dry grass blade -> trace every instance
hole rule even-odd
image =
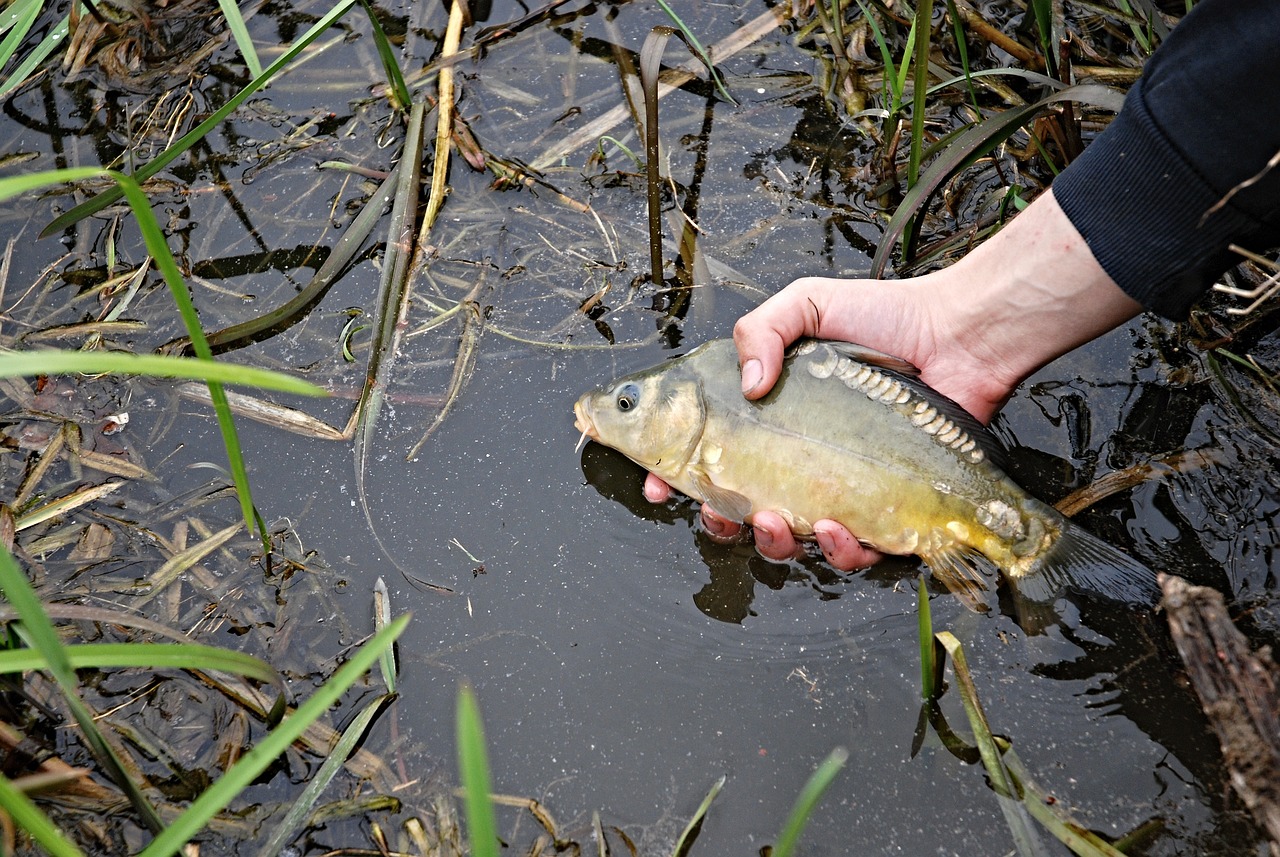
[[[351,435],[301,411],[244,394],[228,392],[227,399],[233,414],[303,436],[324,440],[349,440]],[[204,403],[210,403],[211,399],[206,386],[194,383],[180,385],[178,392],[184,398]]]
[[[228,541],[241,529],[243,523],[237,522],[171,557],[147,581],[150,591],[136,599],[132,605],[133,609],[140,609],[159,594],[183,573],[199,562]]]
[[[446,62],[440,69],[438,79],[437,127],[431,189],[418,239],[418,246],[423,247],[436,217],[443,204],[446,190],[449,156],[451,147],[454,105],[454,67]],[[458,52],[463,24],[466,17],[466,4],[457,0],[453,1],[440,57],[445,60]]]
[[[48,470],[51,463],[59,458],[66,444],[66,434],[65,427],[53,433],[44,450],[30,469],[11,502],[11,506],[18,507],[24,504],[43,479]]]
[[[15,521],[15,531],[20,531],[67,513],[104,497],[119,489],[125,482],[115,481],[80,489],[58,499],[45,503],[34,509],[17,517]]]

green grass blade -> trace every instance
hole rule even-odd
[[[872,261],[869,277],[882,278],[891,251],[908,222],[927,202],[930,196],[951,176],[995,148],[1043,108],[1059,101],[1073,100],[1115,110],[1123,103],[1123,94],[1109,87],[1085,84],[1072,86],[1052,94],[1033,104],[1004,111],[975,124],[956,137],[953,143],[938,155],[915,186],[908,191],[887,225]]]
[[[1007,797],[1018,797],[1002,762],[991,731],[977,695],[977,691],[967,666],[967,660],[960,642],[949,630],[937,633],[937,638],[952,659],[952,668],[979,752],[997,793]]]
[[[692,845],[697,832],[711,805],[720,792],[726,781],[726,776],[721,776],[712,786],[678,838],[673,853],[673,857],[686,857]]]
[[[253,94],[266,85],[302,51],[349,10],[358,0],[338,0],[334,7],[301,36],[270,65],[224,105],[150,162],[131,174],[135,181],[142,182],[158,173],[202,139]],[[97,195],[57,217],[40,234],[40,238],[54,234],[118,201],[123,195],[122,189],[114,188]]]
[[[908,190],[918,180],[923,142],[929,69],[929,55],[931,44],[931,21],[933,0],[919,0],[912,28],[915,35],[912,65],[914,70],[913,87],[912,130],[909,153],[908,176]]]
[[[198,797],[172,824],[140,853],[139,857],[168,857],[175,854],[215,816],[261,775],[288,747],[319,719],[376,663],[384,648],[390,646],[403,631],[410,618],[407,614],[395,620],[356,651],[349,660],[305,702],[283,720],[281,724],[247,753],[215,783]]]
[[[45,660],[45,667],[58,685],[68,707],[81,729],[85,741],[99,763],[127,796],[146,826],[154,832],[162,830],[163,824],[154,808],[127,774],[114,750],[99,730],[91,712],[79,697],[75,672],[52,624],[43,609],[38,597],[14,559],[7,551],[0,550],[0,590],[22,618],[17,627],[20,635]]]
[[[456,719],[458,764],[460,781],[465,793],[465,810],[468,827],[468,838],[471,857],[499,857],[499,840],[495,815],[490,795],[492,790],[483,727],[474,693],[469,686],[463,685],[458,693]]]
[[[263,70],[250,36],[244,19],[235,0],[218,0],[225,19],[239,50],[245,61],[251,76],[256,77],[261,75]]]
[[[658,4],[676,26],[695,55],[707,69],[719,93],[729,102],[736,105],[736,101],[728,91],[721,76],[715,67],[709,54],[695,35],[679,17],[665,0],[657,0]]]
[[[931,606],[923,573],[918,579],[918,629],[921,658],[922,688],[922,698],[927,700],[934,699],[941,690],[943,670],[945,666],[945,658],[935,640],[932,624]]]
[[[69,17],[65,17],[50,30],[36,47],[21,60],[0,84],[0,98],[4,97],[23,84],[31,73],[43,62],[48,55],[66,43],[69,31]],[[18,39],[11,43],[7,37],[4,45],[10,47],[11,52],[17,50],[22,40]],[[0,64],[0,68],[12,57],[11,53]]]
[[[411,96],[402,72],[397,62],[391,45],[370,3],[366,0],[359,0],[370,21],[376,47],[387,77],[391,95],[391,104],[394,109],[401,111],[407,110],[411,104]]]
[[[831,752],[810,777],[798,796],[770,857],[790,857],[809,818],[820,799],[844,765],[848,757],[847,751],[841,747],[837,747]]]
[[[20,0],[10,5],[0,16],[0,32],[8,32],[0,44],[0,71],[6,66],[14,55],[41,12],[44,4],[43,0]]]
[[[1030,0],[1030,4],[1037,27],[1039,42],[1045,62],[1045,66],[1050,76],[1054,76],[1057,63],[1056,41],[1053,37],[1053,0]]]
[[[98,668],[133,668],[200,670],[230,673],[273,684],[283,690],[283,680],[270,665],[258,658],[241,652],[193,643],[94,643],[62,646],[71,669]],[[48,665],[41,652],[31,649],[0,650],[0,674],[46,669]]]
[[[353,719],[337,743],[328,754],[321,766],[294,802],[283,820],[276,826],[268,840],[258,852],[258,857],[275,857],[302,827],[325,788],[342,767],[363,737],[374,717],[394,694],[385,694],[373,700]],[[386,646],[383,651],[389,650],[392,646]]]
[[[1034,786],[1020,760],[1011,748],[1004,752],[1004,760],[1011,775],[1018,781],[1026,795],[1024,802],[1030,814],[1056,838],[1080,857],[1123,857],[1123,852],[1077,822],[1060,816],[1049,800],[1049,796]]]
[[[53,857],[84,857],[84,853],[68,840],[62,832],[34,803],[28,796],[15,787],[9,779],[0,774],[0,808],[6,812],[16,825],[28,833],[39,847]]]
[[[885,106],[889,111],[891,116],[896,113],[900,106],[900,92],[894,92],[892,84],[897,78],[894,59],[883,32],[868,6],[861,0],[855,0],[866,18],[874,39],[880,51],[883,65],[882,78],[887,98],[891,103]]]
[[[301,395],[316,396],[328,395],[324,389],[305,381],[274,371],[220,362],[154,355],[140,355],[123,352],[77,352],[61,350],[34,350],[30,351],[0,353],[0,377],[25,377],[74,373],[95,374],[107,373],[141,375],[164,378],[212,381],[249,386]]]

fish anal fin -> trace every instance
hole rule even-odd
[[[978,552],[958,542],[950,541],[918,553],[929,567],[933,575],[945,585],[966,607],[975,612],[986,612],[990,609],[983,595],[988,588],[983,569],[990,568],[989,562]]]
[[[737,521],[743,521],[751,513],[753,504],[747,497],[737,492],[716,485],[704,471],[696,470],[691,474],[696,487],[707,503],[718,513],[726,518]]]

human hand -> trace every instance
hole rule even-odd
[[[1121,291],[1098,264],[1079,234],[1048,191],[1000,232],[952,266],[913,279],[887,281],[804,278],[795,281],[739,320],[733,333],[740,359],[743,395],[753,400],[764,396],[779,378],[785,349],[799,337],[852,341],[907,360],[920,368],[920,379],[959,404],[982,422],[988,422],[1020,382],[1034,370],[1137,314],[1142,308]],[[871,565],[881,557],[836,521],[825,520],[814,523],[815,537],[829,563],[844,570]],[[797,543],[782,517],[762,511],[751,520],[760,554],[780,561],[797,555]],[[704,503],[701,516],[709,534],[720,541],[735,538],[742,524],[725,519]],[[645,496],[656,503],[668,499],[672,489],[651,473],[645,483]]]

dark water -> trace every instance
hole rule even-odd
[[[586,388],[729,331],[735,318],[797,276],[864,274],[882,222],[865,168],[877,147],[823,102],[814,50],[777,30],[724,64],[737,107],[697,86],[663,100],[661,128],[671,171],[701,230],[692,289],[632,283],[647,264],[643,182],[626,156],[606,145],[603,166],[583,147],[553,161],[546,180],[600,217],[564,205],[547,189],[499,191],[455,159],[429,265],[367,469],[370,513],[390,560],[371,536],[356,498],[352,447],[240,422],[258,505],[269,519],[281,519],[342,578],[319,625],[341,614],[354,630],[322,639],[325,659],[366,629],[374,578],[388,580],[395,610],[415,616],[401,643],[403,694],[396,713],[411,775],[451,782],[454,692],[464,679],[475,687],[485,718],[497,791],[538,798],[585,843],[593,810],[651,854],[665,854],[714,780],[728,777],[692,853],[746,855],[773,841],[809,772],[837,745],[850,757],[803,839],[808,854],[1007,854],[1015,847],[980,767],[955,760],[932,735],[911,755],[920,701],[913,562],[845,576],[818,564],[769,564],[747,546],[716,546],[700,532],[693,504],[648,505],[638,494],[642,474],[622,458],[593,445],[575,456],[570,404]],[[1273,397],[1250,373],[1227,366],[1217,378],[1185,328],[1143,318],[1048,367],[1020,389],[996,423],[1025,485],[1050,500],[1107,472],[1188,447],[1214,450],[1221,463],[1192,473],[1170,473],[1099,503],[1081,520],[1148,563],[1229,592],[1258,643],[1274,638],[1275,459]],[[962,639],[993,729],[1009,737],[1033,776],[1085,825],[1113,837],[1155,818],[1166,826],[1141,854],[1262,854],[1225,780],[1213,738],[1179,674],[1162,619],[1085,601],[1058,604],[1064,622],[1029,636],[1008,614],[972,615],[943,594],[933,600],[935,624]],[[368,189],[314,165],[337,158],[384,170],[399,146],[377,146],[387,116],[366,24],[353,12],[352,33],[251,101],[194,159],[180,160],[175,184],[152,193],[210,330],[286,301],[319,261],[307,248],[332,242]],[[526,163],[621,100],[610,42],[635,50],[663,15],[654,5],[578,5],[460,65],[460,112],[489,153]],[[98,163],[127,149],[146,160],[163,132],[127,144],[155,97],[118,95],[90,71],[73,83],[54,77],[7,100],[0,130],[5,152],[38,152],[22,169]],[[0,238],[16,241],[4,299],[6,335],[82,319],[94,309],[70,284],[70,272],[102,266],[112,233],[130,265],[143,258],[132,229],[100,215],[62,240],[32,241],[64,197],[5,210]],[[345,307],[373,309],[379,271],[368,253],[300,324],[227,358],[294,370],[343,394],[321,404],[290,402],[341,426],[364,372],[337,354]],[[157,386],[131,403],[133,443],[169,461],[165,485],[174,491],[205,478],[189,466],[222,458],[210,416]],[[412,463],[404,457],[435,416],[452,372],[457,325],[419,332],[425,320],[469,292],[480,277],[487,316],[474,374],[448,418]],[[116,342],[143,351],[179,334],[162,283],[151,277],[127,314],[150,325]],[[686,22],[709,44],[765,11],[766,7],[688,3]],[[273,3],[252,22],[261,45],[292,39],[293,13],[324,11],[307,3]],[[423,60],[444,26],[444,9],[427,4],[410,15],[409,55]],[[192,116],[222,103],[234,87],[212,74],[189,91]],[[534,839],[532,820],[507,809],[499,817],[515,848]],[[456,590],[450,597],[410,586],[401,571]],[[1265,365],[1275,348],[1264,333],[1248,342]],[[610,133],[634,151],[643,150],[625,121]],[[576,308],[608,285],[594,319]],[[490,23],[522,15],[514,4],[498,3]],[[965,722],[953,692],[943,706],[955,727]],[[181,80],[160,114],[187,97]],[[48,265],[51,283],[22,295]],[[986,172],[971,187],[999,186]],[[228,47],[215,57],[239,69]]]

